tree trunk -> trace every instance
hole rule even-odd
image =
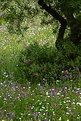
[[[51,15],[53,15],[51,16],[60,22],[60,27],[58,35],[56,42],[56,46],[58,50],[61,49],[62,49],[62,47],[63,39],[66,27],[67,23],[66,19],[65,19],[54,10],[50,7],[52,6],[45,5],[47,4],[43,1],[45,0],[39,0],[38,3],[39,5]]]

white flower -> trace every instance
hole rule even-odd
[[[59,120],[60,121],[63,119],[60,117]]]
[[[69,121],[69,119],[66,120]]]
[[[76,103],[76,104],[81,106],[81,103],[79,102]]]
[[[48,92],[46,92],[46,95],[48,95]]]

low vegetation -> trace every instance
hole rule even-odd
[[[28,82],[24,85],[18,84],[20,83],[12,82],[11,80],[7,80],[3,82],[0,82],[0,120],[5,121],[64,121],[80,121],[81,119],[81,88],[76,86],[76,84],[73,89],[70,84],[66,86],[63,86],[58,88],[53,85],[49,86],[47,83],[44,85],[40,85],[40,83],[36,85],[32,85],[30,84],[32,83]]]
[[[69,41],[63,45],[64,50],[58,52],[56,48],[55,47],[55,39],[52,33],[52,28],[49,24],[48,30],[46,27],[36,27],[36,29],[32,27],[25,33],[24,32],[24,37],[22,37],[15,35],[11,35],[6,31],[8,30],[2,30],[1,28],[0,39],[0,49],[1,47],[0,54],[0,120],[5,121],[73,121],[80,121],[81,119],[81,75],[80,70],[81,72],[81,67],[80,63],[81,59],[80,53],[78,48],[77,48],[73,45],[71,46],[72,43],[69,43]],[[51,37],[51,42],[50,40]]]

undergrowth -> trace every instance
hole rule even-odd
[[[35,42],[34,42],[25,47],[23,51],[22,51],[20,55],[19,60],[18,68],[20,73],[21,79],[21,80],[24,79],[24,80],[27,79],[31,81],[33,83],[39,83],[39,82],[43,83],[47,81],[49,84],[52,83],[56,83],[56,80],[58,80],[63,83],[67,80],[69,80],[67,81],[73,80],[77,83],[78,83],[78,79],[80,76],[80,64],[81,58],[79,54],[77,56],[77,52],[76,48],[74,51],[73,47],[71,48],[66,45],[66,48],[63,49],[65,50],[59,51],[58,52],[54,45],[49,46],[48,42],[47,44],[40,45],[39,43]]]

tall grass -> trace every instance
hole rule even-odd
[[[15,36],[14,34],[14,36],[9,34],[7,31],[8,30],[3,30],[5,31],[1,31],[0,34],[0,71],[1,75],[0,73],[0,79],[3,80],[8,79],[12,79],[15,77],[13,76],[15,71],[16,71],[16,65],[18,61],[18,57],[20,49],[20,43],[19,45],[17,41],[18,41],[16,34]]]

